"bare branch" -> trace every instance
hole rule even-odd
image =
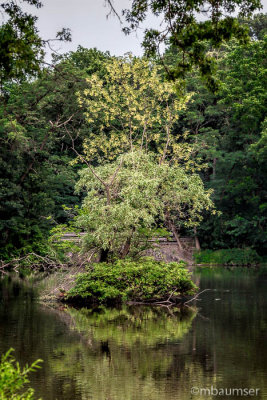
[[[122,157],[119,165],[115,171],[112,177],[111,176],[111,180],[109,184],[110,185],[112,185],[118,173],[118,172],[122,165],[123,161],[123,157]]]
[[[72,142],[72,149],[75,153],[86,165],[90,170],[95,177],[103,184],[107,191],[108,187],[108,184],[96,173],[92,167],[82,155],[78,153],[78,152],[75,148],[74,144],[74,140],[66,126],[65,125],[65,129],[70,138]]]
[[[66,266],[66,264],[62,264],[59,260],[54,260],[46,256],[44,257],[37,254],[33,252],[31,252],[26,255],[16,259],[13,259],[7,263],[0,266],[1,273],[5,273],[4,269],[14,265],[14,269],[16,272],[19,265],[17,264],[21,262],[21,261],[29,259],[32,256],[40,260],[48,267],[58,268],[61,267]],[[39,266],[40,265],[33,261],[31,267]]]
[[[112,14],[116,16],[121,24],[122,24],[122,21],[120,16],[116,10],[113,4],[113,0],[106,0],[105,2],[110,8],[110,12],[108,13],[107,18]]]
[[[59,123],[59,120],[54,123],[50,120],[49,122],[52,128],[58,128],[62,126],[64,126],[69,122],[70,122],[72,118],[73,118],[75,114],[72,114],[67,120],[61,123]]]
[[[200,292],[195,296],[191,299],[185,302],[184,305],[187,304],[192,301],[198,298],[199,295],[207,291],[213,290],[215,289],[206,289]]]

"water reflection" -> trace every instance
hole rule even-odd
[[[191,398],[198,400],[198,396],[191,397],[190,390],[191,386],[206,387],[249,387],[262,389],[257,399],[264,399],[267,395],[267,353],[266,349],[267,315],[267,301],[266,297],[267,281],[266,270],[211,268],[197,268],[194,273],[194,278],[202,290],[206,288],[215,289],[201,294],[201,301],[195,301],[191,309],[187,308],[183,310],[142,307],[125,307],[113,309],[101,308],[97,310],[77,309],[70,307],[51,308],[38,304],[31,289],[15,282],[4,282],[0,288],[0,350],[4,351],[11,346],[15,348],[18,359],[24,363],[39,358],[44,359],[43,368],[31,378],[38,396],[42,396],[44,400],[173,400],[187,400]]]
[[[166,389],[166,381],[171,373],[173,361],[172,348],[178,345],[189,330],[196,313],[189,309],[183,311],[179,310],[168,311],[163,309],[143,307],[124,307],[120,309],[104,309],[92,311],[87,309],[77,310],[69,307],[64,312],[70,317],[69,322],[71,329],[79,332],[82,336],[83,347],[75,345],[59,346],[56,350],[51,365],[53,372],[62,376],[71,377],[76,376],[78,386],[82,389],[82,399],[156,399],[167,399],[170,393]]]
[[[71,316],[72,322],[71,328],[83,333],[86,337],[90,338],[90,341],[103,342],[110,340],[114,341],[117,345],[121,345],[129,348],[137,343],[142,347],[153,346],[162,343],[177,341],[183,337],[187,333],[196,314],[196,310],[190,308],[176,309],[144,306],[125,306],[119,309],[117,308],[101,308],[92,311],[85,308],[79,310],[72,308],[66,308],[65,311]]]

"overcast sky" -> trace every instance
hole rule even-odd
[[[72,43],[57,43],[52,46],[61,53],[76,49],[78,45],[89,48],[95,47],[103,51],[109,50],[112,55],[122,55],[129,51],[136,55],[142,55],[141,43],[143,30],[139,30],[137,34],[133,34],[125,36],[121,29],[121,25],[116,17],[110,15],[107,20],[107,15],[109,10],[105,5],[105,0],[42,0],[44,7],[38,10],[33,7],[27,7],[33,14],[37,15],[39,19],[37,24],[41,35],[44,39],[54,38],[57,31],[65,27],[70,28],[72,33]],[[119,11],[130,6],[131,0],[114,0],[114,4]],[[267,0],[262,0],[264,7],[264,12],[267,12]],[[156,20],[151,17],[146,23],[148,26]]]

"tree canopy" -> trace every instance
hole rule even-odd
[[[168,69],[168,76],[174,79],[184,77],[186,72],[190,71],[193,66],[198,66],[202,75],[206,80],[210,88],[216,89],[216,80],[214,77],[214,66],[215,60],[209,50],[219,48],[223,42],[228,41],[234,37],[244,44],[248,39],[248,30],[241,20],[243,18],[251,17],[253,13],[262,7],[260,0],[247,1],[233,0],[213,0],[209,1],[199,0],[183,0],[179,1],[175,0],[133,0],[130,8],[122,11],[126,24],[123,30],[127,34],[136,29],[147,20],[148,15],[152,14],[160,20],[157,27],[146,28],[142,44],[145,50],[146,55],[153,56],[160,54],[161,45],[172,45],[180,51],[175,65]],[[116,2],[114,7],[111,1],[108,0],[111,10],[116,13]]]
[[[0,2],[0,8],[2,16],[2,22],[0,26],[0,79],[1,87],[5,81],[17,79],[25,79],[26,76],[33,76],[40,72],[41,64],[44,60],[45,49],[45,45],[50,40],[45,40],[40,37],[39,32],[36,26],[37,17],[28,12],[23,11],[23,5],[19,5],[17,1],[13,0],[8,0]],[[69,29],[64,28],[56,34],[56,40],[61,40],[70,41],[71,38]],[[23,0],[21,1],[38,8],[42,7],[41,0]]]
[[[164,81],[161,76],[159,67],[147,60],[129,56],[122,58],[113,58],[106,65],[105,76],[101,78],[97,73],[86,79],[87,84],[85,89],[79,93],[79,102],[85,111],[84,115],[89,127],[87,136],[84,145],[84,150],[88,160],[100,162],[105,159],[113,160],[120,154],[126,151],[137,149],[148,151],[154,151],[162,161],[166,158],[177,161],[188,158],[189,148],[184,142],[181,146],[178,141],[185,142],[183,137],[173,137],[172,132],[175,124],[179,118],[180,111],[185,108],[190,95],[177,97],[176,91],[173,83]]]
[[[131,255],[138,254],[151,245],[146,241],[157,235],[157,228],[163,228],[174,230],[175,224],[191,226],[197,225],[201,217],[202,210],[211,210],[213,206],[210,196],[211,192],[205,190],[199,176],[186,173],[183,168],[162,163],[156,161],[155,155],[147,154],[143,151],[125,153],[114,162],[105,164],[94,169],[90,166],[80,172],[80,179],[77,184],[76,189],[80,191],[85,189],[85,197],[83,201],[81,211],[76,220],[76,225],[86,232],[85,245],[87,249],[99,249],[105,253],[105,257],[109,255],[121,258]],[[163,234],[163,229],[158,232]]]

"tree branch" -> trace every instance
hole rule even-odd
[[[70,133],[65,124],[64,125],[66,126],[64,126],[67,133],[71,140],[72,144],[72,149],[75,153],[86,165],[90,170],[92,173],[105,187],[106,189],[108,186],[108,184],[100,177],[98,175],[94,170],[92,167],[82,155],[78,153],[78,152],[75,148],[74,144],[74,140]]]
[[[118,19],[120,23],[122,23],[121,19],[118,13],[112,3],[112,0],[108,0],[104,1],[107,3],[110,8],[110,12],[109,13],[107,16],[108,19],[109,15],[114,14]]]
[[[206,289],[200,292],[195,296],[191,299],[183,303],[185,304],[183,305],[187,304],[192,301],[196,299],[197,299],[198,296],[203,293],[207,291],[213,290],[215,289]]]

